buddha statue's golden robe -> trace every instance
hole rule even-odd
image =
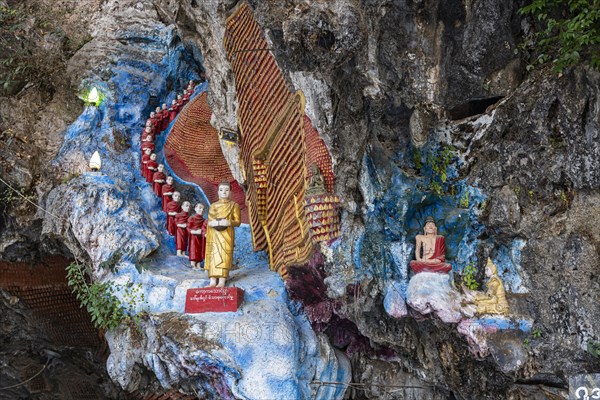
[[[224,219],[230,221],[231,225],[227,227],[215,227],[207,226],[206,243],[205,268],[208,272],[209,278],[227,278],[232,265],[235,235],[234,228],[240,225],[241,221],[239,205],[234,201],[226,199],[220,199],[209,207],[208,221]]]
[[[486,293],[480,293],[475,296],[473,302],[476,306],[476,313],[480,315],[487,314],[496,314],[507,315],[509,311],[508,303],[506,299],[506,296],[502,281],[500,279],[496,274],[490,277],[487,283],[487,289]]]

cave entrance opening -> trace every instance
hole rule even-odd
[[[481,98],[476,98],[468,100],[468,101],[455,106],[448,111],[451,119],[454,120],[458,120],[481,114],[485,113],[487,108],[495,104],[504,98],[503,96],[495,96],[491,97]]]

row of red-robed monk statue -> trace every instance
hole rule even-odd
[[[156,112],[151,112],[150,116],[142,133],[142,146],[141,173],[148,183],[152,184],[153,191],[160,199],[162,203],[162,209],[167,215],[166,229],[170,235],[175,237],[177,255],[185,258],[187,250],[192,269],[200,269],[200,263],[204,260],[206,229],[207,223],[203,217],[204,205],[200,203],[195,205],[195,215],[190,216],[190,204],[187,200],[180,204],[180,193],[176,191],[173,185],[173,177],[167,176],[164,171],[165,167],[156,161],[155,146],[154,141],[156,136],[166,129],[189,100],[194,91],[195,85],[191,80],[182,95],[178,95],[176,100],[173,100],[170,109],[164,103],[161,108],[157,107]]]

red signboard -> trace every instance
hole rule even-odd
[[[187,290],[185,309],[185,313],[221,312],[233,312],[237,311],[242,302],[244,292],[241,288],[233,287],[215,288],[217,287],[209,287],[205,288],[192,288]]]

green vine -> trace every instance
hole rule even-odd
[[[530,4],[519,9],[520,14],[533,16],[544,25],[543,29],[535,34],[521,49],[525,54],[530,56],[533,61],[528,65],[527,70],[533,69],[536,64],[542,65],[551,62],[553,70],[558,73],[562,73],[565,69],[582,61],[589,61],[593,69],[600,70],[600,0],[533,0]],[[538,57],[533,56],[534,52]]]
[[[141,289],[141,285],[117,285],[110,281],[99,283],[100,282],[90,283],[87,282],[84,274],[83,267],[74,262],[67,267],[67,278],[68,284],[76,295],[77,299],[81,302],[81,307],[85,306],[91,317],[92,322],[96,328],[104,330],[114,329],[123,322],[130,321],[135,322],[138,327],[141,320],[141,314],[135,312],[139,305],[145,305],[145,296]],[[122,300],[115,294],[120,292],[122,293]]]

